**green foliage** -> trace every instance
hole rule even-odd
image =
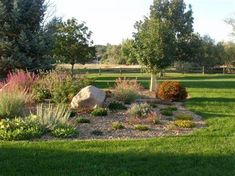
[[[177,114],[176,117],[177,120],[193,120],[193,119],[192,115],[183,113],[179,113],[181,114]]]
[[[195,127],[195,123],[189,120],[177,120],[173,123],[178,127],[185,128],[194,128]]]
[[[86,26],[84,22],[80,24],[78,24],[77,20],[74,18],[70,19],[66,20],[68,21],[62,23],[58,26],[58,30],[55,36],[55,38],[56,36],[54,53],[57,55],[58,59],[62,62],[71,64],[72,68],[71,69],[72,78],[73,77],[74,65],[76,63],[84,64],[85,63],[93,59],[94,59],[95,53],[95,48],[91,46],[93,42],[90,39],[91,35],[91,31],[89,31],[87,26]]]
[[[138,62],[136,58],[134,46],[134,40],[128,39],[127,39],[123,41],[121,47],[121,54],[125,62],[125,64],[138,64]]]
[[[174,111],[177,111],[177,108],[173,106],[169,106],[171,107],[165,107],[167,108],[160,109],[161,114],[167,116],[172,116]]]
[[[153,108],[157,108],[158,107],[156,103],[152,102],[148,104]]]
[[[80,124],[81,123],[90,123],[90,120],[83,117],[78,117],[77,119],[76,117],[76,122]]]
[[[135,125],[134,128],[135,130],[144,131],[148,131],[150,129],[146,126],[142,125]]]
[[[90,133],[93,135],[98,136],[102,136],[103,134],[103,132],[99,130],[95,130]]]
[[[226,60],[225,51],[224,52],[224,47],[221,43],[217,43],[217,45],[215,42],[210,36],[206,35],[200,38],[200,49],[198,52],[198,57],[193,61],[197,63],[201,66],[203,66],[208,69],[209,68],[222,64],[224,64],[224,60]]]
[[[5,40],[0,40],[0,72],[6,74],[11,70],[15,69],[34,70],[46,70],[52,68],[52,61],[50,56],[50,49],[47,45],[49,37],[45,37],[44,29],[41,24],[43,22],[46,11],[46,7],[45,0],[31,1],[33,0],[17,0],[13,1],[12,0],[8,1],[0,1],[0,9],[1,13],[0,18],[0,38]]]
[[[116,110],[126,110],[127,108],[123,103],[114,101],[112,102],[108,105],[109,110],[115,111]]]
[[[126,127],[119,122],[113,122],[112,125],[112,129],[117,130],[123,129]]]
[[[153,123],[155,124],[159,122],[159,119],[156,113],[155,113],[150,105],[146,103],[141,103],[143,104],[133,104],[130,109],[129,109],[127,113],[128,113],[128,117],[127,119],[129,123],[134,124],[138,124]]]
[[[168,116],[172,116],[173,115],[173,111],[166,109],[161,109],[160,111],[162,115]]]
[[[121,45],[115,45],[107,44],[106,48],[106,52],[104,53],[102,59],[101,57],[101,61],[102,63],[117,64],[125,64],[125,61],[123,57],[122,56],[121,49]]]
[[[10,118],[9,119],[22,116],[24,112],[26,103],[28,101],[27,99],[29,98],[25,92],[14,89],[16,90],[8,91],[1,91],[0,94],[0,119],[6,118]]]
[[[225,65],[229,66],[233,66],[235,62],[235,43],[231,42],[228,42],[223,44],[224,48],[224,52],[225,52],[224,58],[223,60]]]
[[[152,73],[156,73],[160,70],[164,69],[170,65],[174,60],[174,49],[175,47],[174,32],[166,22],[163,22],[158,19],[150,18],[146,18],[144,22],[140,22],[136,24],[137,33],[135,35],[135,43],[136,55],[139,63],[143,66],[144,66],[145,70]]]
[[[62,73],[52,72],[48,74],[39,79],[33,87],[33,90],[32,90],[34,97],[36,101],[41,102],[45,100],[47,98],[51,98],[53,102],[57,103],[57,104],[70,102],[75,95],[83,88],[91,84],[90,80],[84,77],[75,77],[74,79],[69,75],[66,73]]]
[[[139,62],[148,72],[155,73],[159,72],[172,64],[176,60],[187,59],[191,58],[194,53],[193,47],[190,47],[191,39],[193,36],[193,20],[191,6],[187,9],[185,4],[183,0],[176,1],[164,0],[155,0],[152,5],[150,9],[150,15],[142,21],[136,23],[135,27],[137,31],[134,35],[135,41],[134,46],[137,58]]]
[[[128,110],[128,114],[133,117],[142,118],[146,118],[151,112],[152,114],[152,109],[150,105],[146,103],[142,104],[136,104],[132,105],[130,109]]]
[[[53,128],[51,132],[52,136],[60,138],[70,138],[75,137],[79,134],[78,133],[75,127],[69,126],[56,126],[58,127]]]
[[[40,137],[42,136],[44,132],[42,126],[34,119],[30,117],[28,117],[24,119],[20,118],[17,118],[10,120],[9,119],[3,120],[0,121],[0,140],[27,140]]]
[[[107,116],[108,112],[106,109],[102,108],[98,108],[94,109],[91,113],[91,115],[96,116]]]

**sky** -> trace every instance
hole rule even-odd
[[[149,15],[149,8],[153,1],[154,0],[51,0],[51,2],[54,2],[55,8],[55,15],[66,19],[74,17],[80,22],[84,21],[88,27],[93,33],[92,37],[95,44],[119,44],[123,40],[127,38],[131,38],[134,31],[134,26],[135,22],[141,20],[145,16]],[[216,41],[227,41],[231,40],[231,27],[224,22],[225,19],[231,17],[235,17],[235,0],[185,0],[186,5],[187,3],[192,5],[194,21],[194,30],[202,35],[210,35]]]

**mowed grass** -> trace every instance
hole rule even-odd
[[[23,142],[0,142],[0,175],[63,175],[96,176],[159,176],[215,176],[235,176],[235,75],[191,75],[169,74],[163,79],[176,80],[180,80],[188,89],[191,99],[185,103],[187,107],[203,116],[207,124],[207,128],[195,131],[193,135],[177,137],[164,137],[152,139],[138,140],[118,140],[72,141],[45,141]],[[96,79],[94,83],[97,87],[107,88],[113,84],[115,79],[121,75],[108,74],[106,75],[88,75]],[[145,74],[128,74],[120,76],[136,78],[147,87],[148,85],[149,75]]]

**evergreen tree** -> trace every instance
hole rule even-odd
[[[45,0],[0,0],[0,14],[1,12],[0,21],[0,63],[2,67],[0,67],[0,72],[6,73],[11,70],[16,69],[21,69],[28,70],[32,71],[40,69],[51,69],[51,61],[49,56],[48,58],[48,50],[45,50],[45,39],[41,24],[43,20],[46,11]],[[7,67],[2,68],[5,64]]]

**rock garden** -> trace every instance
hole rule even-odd
[[[68,73],[55,72],[37,75],[21,71],[17,71],[8,75],[7,79],[1,83],[0,98],[0,140],[46,140],[63,138],[80,139],[105,139],[146,138],[164,136],[169,136],[186,135],[198,128],[203,128],[204,124],[200,116],[190,111],[184,107],[184,101],[189,97],[185,88],[178,81],[165,81],[158,85],[157,90],[151,93],[145,89],[135,80],[121,79],[117,79],[115,85],[108,90],[103,90],[96,87],[92,86],[92,81],[83,76],[71,77]]]

